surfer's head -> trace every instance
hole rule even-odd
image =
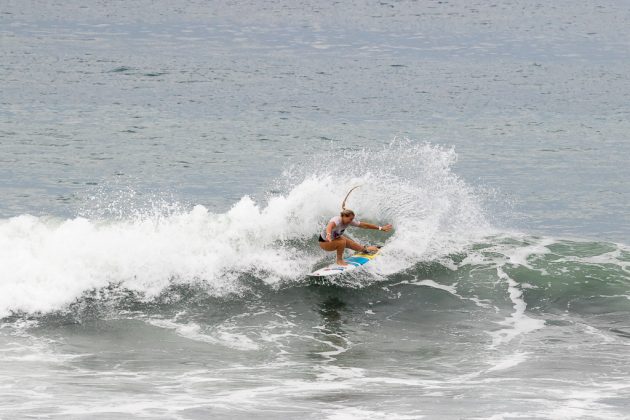
[[[355,214],[352,210],[348,209],[345,209],[341,211],[340,215],[342,219],[343,223],[349,223],[354,219],[355,215]]]

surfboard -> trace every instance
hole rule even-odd
[[[378,256],[379,251],[372,253],[355,252],[352,256],[344,259],[348,264],[347,266],[342,266],[335,264],[331,264],[315,271],[308,275],[312,277],[321,277],[337,275],[343,273],[356,269],[368,263]]]

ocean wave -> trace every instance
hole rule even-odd
[[[65,220],[22,215],[0,221],[0,316],[16,311],[45,312],[60,309],[79,298],[86,292],[116,284],[151,299],[173,284],[203,282],[209,292],[216,295],[238,293],[248,286],[238,279],[245,273],[252,274],[270,286],[302,279],[324,255],[316,245],[316,236],[328,218],[338,212],[341,199],[350,186],[362,185],[348,200],[360,218],[377,223],[393,222],[395,233],[378,237],[365,232],[352,232],[361,241],[379,241],[385,244],[384,257],[378,267],[382,273],[393,273],[412,265],[420,258],[430,259],[459,249],[487,225],[472,190],[450,170],[457,156],[452,149],[406,141],[396,141],[380,149],[334,152],[288,168],[262,203],[245,195],[225,213],[213,213],[199,204],[188,210],[178,210],[181,206],[165,203],[163,212],[119,209],[118,214],[130,214],[128,218],[79,217]],[[111,214],[112,202],[101,198]],[[113,201],[123,207],[125,202]]]
[[[332,151],[288,168],[261,201],[245,195],[225,213],[214,213],[200,205],[187,209],[177,203],[161,202],[149,210],[116,208],[118,217],[79,217],[64,220],[26,215],[0,220],[0,315],[60,311],[87,296],[108,300],[115,294],[98,292],[114,289],[128,291],[137,300],[152,301],[178,288],[202,286],[199,290],[210,296],[242,295],[258,284],[274,290],[285,287],[302,286],[313,267],[333,258],[320,250],[315,240],[328,218],[338,212],[341,200],[351,186],[362,185],[349,198],[348,205],[356,211],[358,218],[381,224],[392,222],[395,230],[389,234],[355,229],[349,233],[360,241],[383,245],[382,257],[347,281],[345,286],[358,287],[381,281],[424,280],[442,282],[448,290],[472,302],[492,302],[503,297],[508,304],[519,305],[518,299],[525,298],[528,310],[581,305],[585,299],[596,299],[595,285],[600,293],[626,300],[630,254],[624,245],[537,238],[515,233],[501,233],[489,223],[476,191],[451,171],[457,156],[453,149],[399,139],[376,150]],[[486,284],[505,284],[509,293],[477,290]],[[444,275],[425,279],[427,265],[437,265]],[[111,211],[112,202],[101,196],[102,205]]]

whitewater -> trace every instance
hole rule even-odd
[[[345,153],[335,161],[333,156],[321,155],[300,166],[288,168],[276,184],[283,185],[287,192],[270,194],[263,204],[245,195],[225,213],[215,214],[200,204],[185,210],[180,203],[152,203],[149,208],[118,209],[116,218],[102,218],[107,212],[91,208],[85,213],[100,214],[99,218],[80,217],[63,220],[25,215],[3,220],[0,226],[0,241],[2,276],[2,311],[46,312],[61,309],[91,290],[99,290],[113,284],[153,298],[173,284],[202,282],[212,294],[221,295],[241,292],[247,286],[238,280],[240,276],[250,274],[271,286],[300,283],[322,256],[313,239],[328,216],[339,211],[341,193],[350,185],[363,185],[352,201],[364,220],[390,220],[397,225],[396,233],[385,240],[384,256],[374,268],[382,274],[398,272],[422,260],[432,260],[456,251],[492,230],[483,219],[479,205],[467,186],[451,172],[450,167],[455,158],[454,150],[405,140],[395,142],[378,151],[365,150]],[[100,194],[97,199],[106,203],[113,201]],[[344,168],[333,172],[329,168]]]

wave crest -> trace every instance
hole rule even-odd
[[[81,217],[65,220],[24,215],[0,221],[0,317],[14,311],[45,312],[59,309],[79,298],[85,292],[105,287],[113,283],[151,299],[174,283],[204,282],[211,294],[238,293],[248,286],[238,279],[248,272],[270,285],[301,280],[324,255],[316,245],[316,237],[327,219],[337,213],[345,192],[353,185],[362,185],[351,196],[347,204],[357,212],[358,218],[381,224],[391,222],[395,227],[394,232],[387,235],[355,229],[349,233],[361,241],[385,243],[384,256],[373,269],[383,274],[396,273],[424,259],[428,260],[456,252],[489,231],[481,206],[472,189],[450,170],[457,157],[453,149],[407,140],[396,140],[377,150],[336,150],[287,169],[269,194],[260,203],[248,196],[243,197],[225,213],[212,213],[200,205],[184,211],[179,204],[165,203],[164,215],[153,210],[149,213],[122,211],[118,214],[132,214],[128,218],[92,219]]]

